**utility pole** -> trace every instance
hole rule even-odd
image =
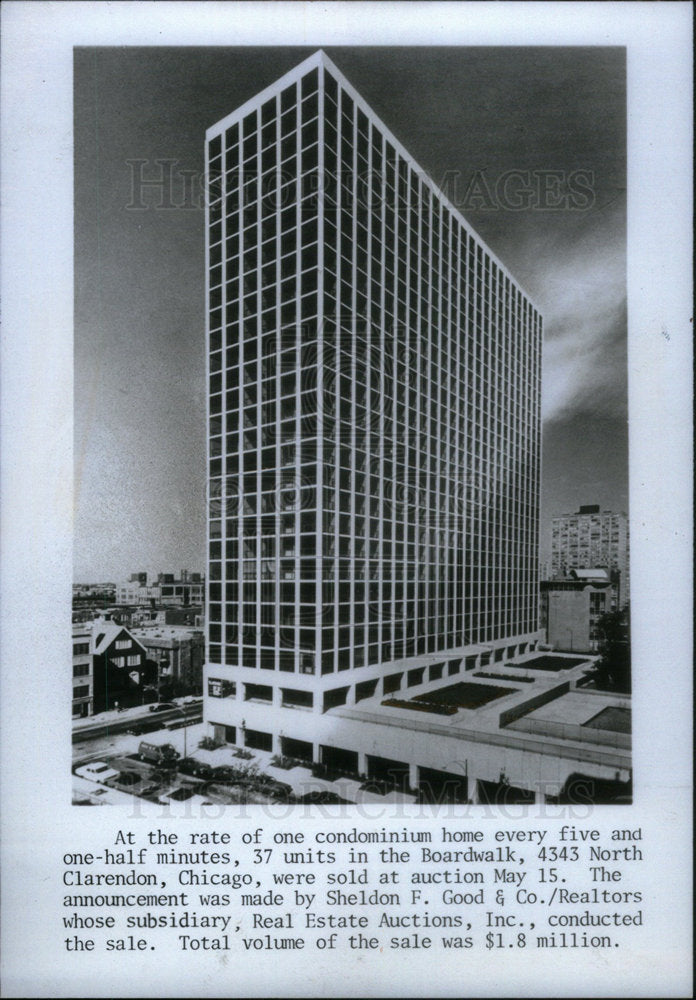
[[[184,757],[187,758],[187,706],[185,703],[181,710],[184,716]]]

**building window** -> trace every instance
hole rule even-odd
[[[89,652],[89,642],[82,642],[73,645],[73,656],[88,654]]]
[[[249,684],[245,684],[245,700],[251,700],[268,702],[272,702],[273,690],[270,685],[264,685],[247,683]]]
[[[73,671],[73,677],[79,677],[88,676],[90,672],[89,664],[79,664],[74,666]]]
[[[282,704],[284,707],[305,708],[311,709],[313,706],[313,692],[291,689],[282,689]]]
[[[73,699],[81,698],[85,697],[89,697],[89,685],[81,685],[73,688]]]
[[[315,662],[313,653],[303,652],[301,654],[301,661],[300,672],[304,674],[315,674]]]
[[[115,648],[119,650],[129,649],[131,646],[131,642],[128,638],[124,640],[117,640],[115,644]]]
[[[384,695],[400,690],[402,674],[400,673],[385,677],[383,687]]]
[[[268,751],[272,751],[273,747],[273,738],[271,733],[252,730],[244,730],[244,744],[247,748]]]
[[[224,698],[234,697],[236,694],[236,686],[235,682],[210,677],[208,681],[208,693],[209,697]]]

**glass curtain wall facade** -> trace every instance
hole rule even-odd
[[[534,636],[538,627],[538,516],[539,512],[541,317],[518,286],[325,56],[319,53],[206,133],[210,196],[207,219],[209,398],[208,663],[230,667],[270,702],[279,683],[317,708],[308,693],[362,680],[392,661],[411,660]]]

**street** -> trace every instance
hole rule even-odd
[[[202,722],[202,699],[197,699],[190,703],[178,705],[173,708],[151,713],[148,705],[136,706],[120,712],[114,710],[90,717],[73,721],[72,744],[88,741],[99,736],[120,734],[130,731],[139,734],[161,730],[169,722],[191,725]]]

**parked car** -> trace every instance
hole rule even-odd
[[[207,764],[190,757],[186,757],[178,761],[177,768],[180,773],[194,776],[203,779],[210,779],[213,775],[213,768]]]
[[[275,782],[272,787],[268,790],[268,794],[273,801],[284,802],[294,802],[294,794],[291,786],[284,783]],[[261,790],[265,790],[263,787]]]
[[[75,774],[79,776],[98,783],[103,783],[110,779],[118,776],[120,772],[118,770],[111,767],[105,762],[101,761],[96,761],[81,766],[75,769]]]
[[[191,803],[193,805],[213,805],[212,801],[197,793],[195,789],[190,787],[181,787],[163,794],[158,797],[158,802],[162,804],[171,804],[183,802]]]
[[[122,771],[115,780],[115,784],[126,786],[131,786],[141,783],[142,777],[138,772],[130,771]]]
[[[240,781],[241,777],[240,772],[235,768],[228,765],[220,765],[212,769],[211,779],[220,782],[228,782],[232,783]]]
[[[156,712],[168,711],[169,710],[175,709],[179,707],[171,703],[154,703],[149,706],[149,712],[153,713]]]
[[[175,766],[180,757],[178,751],[170,744],[158,744],[145,741],[140,741],[138,753],[141,760],[160,766]]]
[[[321,804],[349,804],[349,800],[343,798],[335,792],[327,790],[312,790],[302,795],[298,800],[300,803]]]
[[[141,797],[153,802],[158,802],[163,785],[157,783],[153,783],[141,788],[137,794]]]

